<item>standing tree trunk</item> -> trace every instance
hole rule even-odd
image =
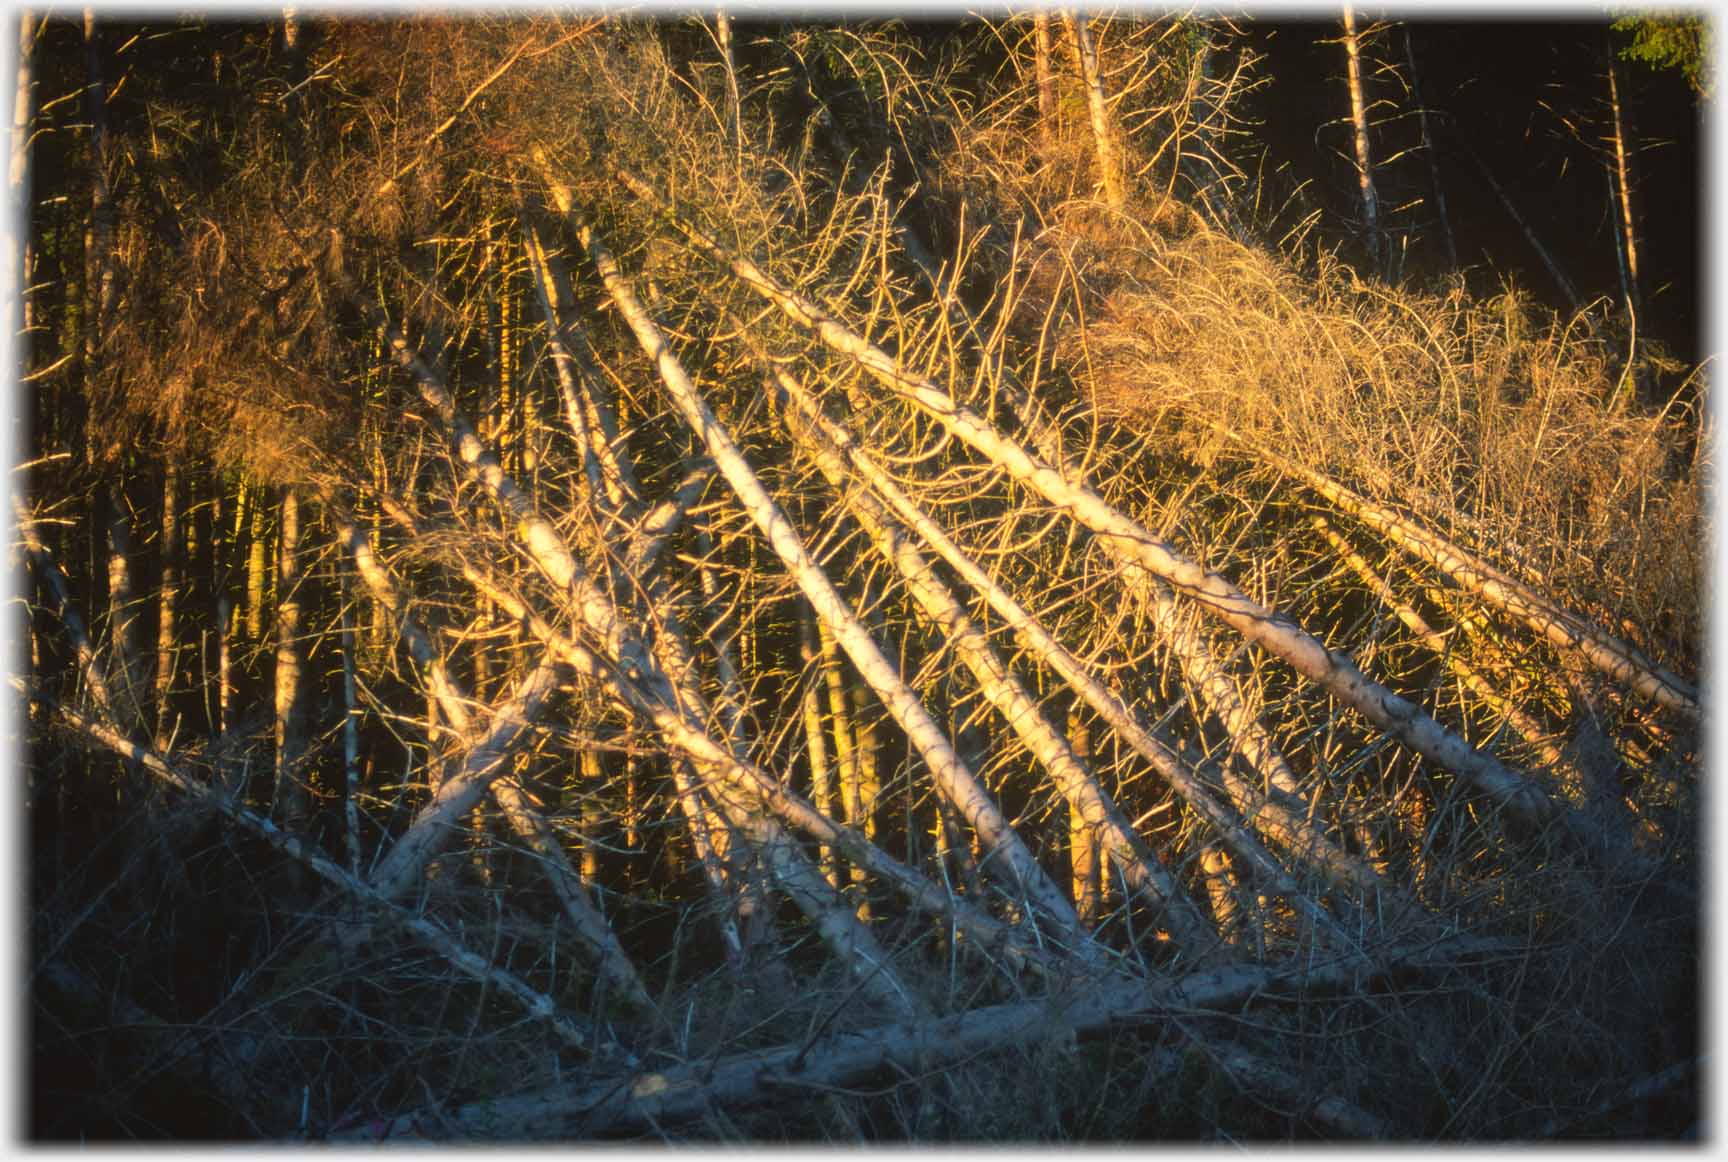
[[[1633,202],[1631,149],[1632,129],[1620,96],[1618,81],[1618,68],[1610,47],[1607,63],[1615,168],[1616,204],[1619,232],[1619,244],[1623,252],[1622,287],[1624,305],[1633,320],[1642,317],[1639,269],[1639,251]]]
[[[17,235],[7,234],[4,272],[0,276],[0,297],[7,309],[6,333],[11,338],[11,367],[20,378],[30,372],[29,333],[33,320],[28,300],[32,251],[29,243],[31,210],[28,158],[32,108],[34,47],[39,24],[28,10],[19,11],[19,33],[15,96],[8,173],[8,205],[12,220],[19,226]],[[14,453],[8,462],[17,463],[24,457]]]
[[[716,11],[716,37],[721,53],[728,90],[727,118],[729,135],[741,166],[743,149],[741,121],[741,101],[739,87],[737,82],[732,23],[729,14],[722,8]]]
[[[1240,938],[1240,909],[1236,900],[1234,879],[1228,859],[1220,844],[1208,841],[1202,850],[1200,861],[1209,906],[1220,938],[1227,944],[1236,944]]]
[[[1096,150],[1101,182],[1107,205],[1114,209],[1119,209],[1125,204],[1118,152],[1109,126],[1107,105],[1094,44],[1090,37],[1085,18],[1070,10],[1065,10],[1063,16],[1070,34],[1070,39],[1086,92],[1089,116]]]
[[[299,767],[304,744],[300,710],[302,671],[300,645],[299,563],[300,515],[298,494],[292,486],[284,486],[281,504],[281,523],[278,559],[277,618],[274,713],[275,745],[275,812],[290,832],[301,828],[309,815],[309,799]]]
[[[345,852],[350,873],[358,878],[360,874],[360,837],[357,799],[360,787],[360,742],[359,727],[361,712],[358,702],[355,658],[356,642],[348,570],[344,567],[342,573],[340,640],[343,662],[343,730],[344,776],[343,798],[345,833]]]
[[[857,774],[854,738],[842,660],[830,628],[818,619],[817,628],[822,675],[827,695],[841,815],[826,811],[831,817],[855,823],[857,804]],[[857,869],[852,870],[853,879],[859,876]]]
[[[130,727],[137,719],[140,675],[138,665],[140,628],[131,562],[133,548],[128,498],[121,477],[116,473],[106,484],[109,511],[106,535],[108,594],[108,632],[110,648],[109,679],[116,698],[116,715],[120,723]]]
[[[855,807],[857,814],[849,816],[848,823],[872,841],[876,836],[875,807],[880,790],[879,761],[880,739],[871,710],[872,697],[862,682],[851,686],[853,721],[856,741],[855,766],[857,781],[854,795],[848,799],[849,810]],[[858,916],[869,921],[871,914],[868,898],[868,877],[860,868],[853,868],[853,878],[858,896]]]
[[[113,300],[115,277],[112,262],[112,210],[107,175],[106,89],[94,10],[86,8],[83,27],[86,75],[85,106],[91,171],[90,214],[85,231],[84,293],[86,317],[81,323],[83,371],[86,399],[94,397],[103,368],[100,348]],[[124,484],[125,453],[91,444],[92,461],[111,460],[106,489],[108,497],[107,564],[109,599],[110,681],[118,703],[115,714],[127,729],[137,724],[142,709],[141,632],[131,560],[134,549],[129,500]]]
[[[579,800],[578,816],[579,820],[580,873],[583,884],[591,888],[599,876],[600,827],[605,816],[599,805],[604,776],[599,752],[591,747],[585,747],[579,752],[578,765],[579,778],[576,789]]]
[[[245,519],[249,509],[247,552],[245,621],[248,640],[255,644],[262,642],[267,578],[267,557],[265,509],[266,488],[261,485],[243,489],[242,496],[246,502],[237,518],[237,541],[240,535],[240,522]]]
[[[1102,879],[1097,823],[1088,820],[1079,803],[1071,801],[1069,807],[1070,862],[1074,899],[1077,912],[1084,923],[1092,924],[1098,916],[1102,900]],[[1070,710],[1068,721],[1068,740],[1074,755],[1084,763],[1091,759],[1090,735],[1087,724],[1076,706]]]
[[[1347,73],[1357,173],[1363,210],[1363,221],[1367,248],[1371,264],[1378,268],[1382,261],[1378,199],[1373,182],[1366,106],[1360,60],[1360,43],[1353,10],[1347,3],[1343,9],[1344,43],[1347,55]]]
[[[801,707],[809,759],[811,800],[822,814],[833,818],[831,771],[817,685],[825,674],[825,665],[818,639],[815,619],[806,602],[800,605],[800,651],[806,674],[801,684]],[[820,845],[818,853],[818,862],[824,876],[832,886],[839,887],[834,850],[831,845]]]
[[[107,93],[101,60],[100,43],[93,8],[84,10],[84,37],[87,83],[85,98],[89,138],[89,155],[92,168],[91,210],[87,248],[87,273],[94,293],[90,303],[94,325],[85,328],[86,358],[93,356],[114,302],[116,275],[113,264],[113,209],[107,169]]]
[[[179,585],[181,525],[178,503],[179,473],[177,466],[170,460],[164,470],[161,520],[159,610],[155,686],[155,746],[158,751],[166,753],[173,733],[170,702],[175,676],[177,653],[175,646],[175,602]]]
[[[231,503],[222,487],[217,487],[211,519],[209,587],[214,596],[213,626],[216,654],[215,774],[217,783],[231,793],[238,794],[240,790],[233,782],[231,741],[233,693],[231,637],[235,627],[234,608],[230,592],[233,556],[238,539],[239,528],[228,515],[230,508],[238,508],[239,490]]]
[[[1034,60],[1038,108],[1038,133],[1042,158],[1047,164],[1054,154],[1057,128],[1057,99],[1054,69],[1052,65],[1053,39],[1049,13],[1041,10],[1034,14],[1035,54]]]

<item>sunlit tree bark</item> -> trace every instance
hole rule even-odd
[[[1076,69],[1083,82],[1101,186],[1106,204],[1113,208],[1120,208],[1124,203],[1123,177],[1120,158],[1109,116],[1109,111],[1095,48],[1088,29],[1086,17],[1071,10],[1063,10],[1063,16],[1075,58]]]
[[[1353,7],[1347,3],[1343,9],[1344,44],[1347,56],[1347,80],[1350,103],[1353,143],[1366,243],[1371,263],[1378,265],[1382,260],[1382,244],[1378,198],[1374,182],[1367,111],[1360,57],[1361,47]]]
[[[1038,114],[1038,132],[1041,151],[1047,161],[1053,154],[1057,131],[1057,104],[1055,74],[1053,66],[1053,35],[1049,12],[1041,9],[1033,15],[1035,39],[1034,64]]]
[[[303,658],[301,643],[301,562],[299,493],[292,486],[282,489],[278,550],[273,725],[275,741],[274,790],[275,811],[290,830],[300,830],[310,813],[310,796],[306,785],[307,773],[301,766],[305,748],[302,700]]]

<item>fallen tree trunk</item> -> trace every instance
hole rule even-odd
[[[1404,550],[1443,572],[1462,588],[1508,614],[1519,619],[1546,640],[1587,660],[1590,664],[1647,699],[1695,718],[1701,713],[1696,687],[1650,661],[1637,649],[1542,596],[1458,546],[1362,496],[1322,474],[1257,445],[1219,425],[1212,425],[1276,468],[1291,475]]]
[[[742,931],[727,931],[732,951],[741,957],[760,932],[773,924],[773,911],[754,870],[753,853],[760,853],[772,877],[816,928],[824,942],[858,982],[858,988],[892,1014],[912,1017],[925,1011],[871,931],[785,831],[780,821],[765,812],[751,782],[730,779],[710,783],[699,790],[683,759],[677,760],[681,804],[694,824],[698,799],[714,803],[721,814],[709,829],[715,863],[724,865],[731,880]],[[645,527],[617,556],[616,591],[637,595],[650,623],[660,627],[649,646],[657,664],[673,686],[679,706],[710,721],[693,652],[683,626],[683,613],[665,577],[658,572],[646,577],[630,563],[651,556],[650,538],[665,536]],[[721,684],[720,718],[732,756],[741,760],[750,752],[741,710],[745,703],[741,684],[724,642],[715,645],[716,668]],[[610,498],[591,488],[590,500],[602,513],[629,521],[640,517],[642,508],[629,456],[621,447],[613,452],[613,471],[630,484]],[[543,253],[540,265],[548,325],[555,333],[575,329],[564,324],[558,296],[569,299],[564,276]],[[598,377],[590,377],[584,397],[599,417],[612,414],[611,400]],[[572,433],[587,441],[589,453],[599,444],[605,427],[597,422]],[[713,584],[711,571],[700,566],[705,594]]]
[[[709,735],[691,710],[675,705],[607,661],[533,611],[505,587],[471,564],[461,568],[464,578],[582,678],[595,684],[603,694],[654,729],[670,750],[682,756],[715,780],[729,780],[749,786],[760,798],[761,805],[794,828],[889,883],[919,910],[952,923],[984,952],[1003,955],[1013,967],[1060,975],[1057,961],[1022,932],[936,886],[923,875],[884,852],[856,830],[837,823],[754,763],[739,757]]]
[[[1311,514],[1311,522],[1343,560],[1399,619],[1421,643],[1438,656],[1463,685],[1537,751],[1538,757],[1558,775],[1574,780],[1578,785],[1571,789],[1582,792],[1582,776],[1568,764],[1560,748],[1553,743],[1547,730],[1530,715],[1495,690],[1487,678],[1456,653],[1443,635],[1432,627],[1415,608],[1396,596],[1390,586],[1354,548],[1340,536],[1321,515]]]
[[[654,1008],[642,980],[606,921],[593,904],[543,815],[511,775],[489,779],[487,788],[509,824],[539,860],[567,918],[599,967],[600,976],[618,989],[629,1004],[644,1011]],[[369,541],[346,512],[327,503],[337,525],[337,533],[355,555],[358,573],[375,598],[396,617],[399,630],[440,710],[458,732],[465,735],[470,729],[466,695],[449,675],[442,661],[431,648],[430,637],[403,605],[385,568],[372,554]]]
[[[1026,904],[1072,938],[1077,951],[1091,946],[1069,901],[1042,869],[980,783],[819,566],[810,557],[789,519],[764,489],[726,431],[700,396],[659,332],[629,288],[607,250],[585,225],[579,237],[594,259],[610,295],[658,371],[685,422],[703,442],[740,501],[861,674],[923,756],[937,786],[987,844],[995,867],[1023,896]]]
[[[544,703],[557,688],[560,666],[549,654],[537,668],[524,677],[492,712],[483,733],[472,740],[458,770],[444,779],[407,829],[393,844],[368,879],[376,891],[387,898],[397,898],[406,892],[435,852],[444,844],[457,820],[485,796],[494,781],[508,774],[508,763],[521,736],[528,731]]]
[[[1070,483],[927,379],[901,369],[896,361],[805,297],[785,289],[748,259],[730,253],[689,223],[671,215],[671,221],[698,251],[708,254],[836,352],[851,358],[874,378],[936,419],[946,430],[1008,474],[1180,592],[1297,671],[1401,743],[1462,778],[1515,819],[1536,830],[1556,825],[1588,846],[1595,846],[1593,832],[1527,779],[1465,742],[1409,701],[1366,676],[1347,655],[1332,651],[1294,622],[1248,597],[1222,576],[1186,558],[1083,484]],[[620,175],[635,193],[664,205],[651,188],[625,172]]]
[[[1190,899],[1135,832],[1061,734],[1049,722],[1018,678],[1010,671],[956,597],[898,523],[872,494],[848,485],[848,474],[839,450],[809,418],[792,407],[787,412],[790,429],[816,461],[839,500],[865,530],[883,558],[898,569],[915,601],[972,673],[982,693],[1048,773],[1072,810],[1106,837],[1106,848],[1130,883],[1161,911],[1175,941],[1190,955],[1204,955],[1218,940]],[[778,367],[773,377],[789,395],[798,386]]]
[[[742,765],[729,748],[712,740],[704,723],[711,718],[689,669],[689,655],[675,624],[656,636],[652,648],[645,645],[600,586],[586,573],[560,534],[535,508],[458,410],[448,389],[400,333],[385,325],[384,333],[400,364],[412,374],[422,397],[438,410],[457,461],[515,523],[516,535],[544,576],[568,596],[577,614],[602,644],[603,658],[579,646],[566,652],[564,660],[590,679],[609,671],[641,685],[635,707],[627,698],[618,699],[625,705],[677,723],[683,738],[703,740],[709,755],[697,765],[707,769],[718,758],[724,771]],[[816,926],[829,948],[883,1003],[900,1012],[917,1011],[909,993],[888,967],[888,957],[773,820],[758,819],[753,807],[754,786],[746,779],[735,793],[745,799],[718,803],[729,825],[763,849],[777,879]],[[459,788],[454,777],[442,787],[374,872],[373,883],[402,889],[458,811],[472,805],[497,764],[478,770],[472,760],[464,767]],[[682,801],[690,802],[690,787],[680,787]],[[715,853],[723,859],[727,850],[715,842]],[[558,647],[548,644],[549,658],[559,655]],[[545,634],[551,643],[560,635]]]
[[[450,1110],[417,1112],[330,1134],[331,1141],[365,1142],[411,1136],[465,1139],[586,1138],[697,1117],[708,1111],[845,1086],[889,1069],[913,1077],[980,1053],[1005,1050],[1103,1029],[1123,1021],[1230,1009],[1262,996],[1357,992],[1381,974],[1452,965],[1472,956],[1502,951],[1497,944],[1463,935],[1412,949],[1395,950],[1372,961],[1357,956],[1313,965],[1231,966],[1153,983],[1116,983],[1024,1002],[984,1007],[931,1021],[907,1022],[864,1031],[814,1036],[807,1041],[577,1086],[559,1086],[524,1095],[477,1102]],[[1376,1119],[1359,1123],[1364,1127],[1383,1125]]]
[[[225,790],[206,785],[177,770],[167,759],[129,740],[113,728],[69,707],[53,706],[62,722],[143,768],[167,786],[222,815],[359,902],[376,909],[464,973],[487,984],[509,998],[531,1018],[544,1023],[563,1041],[594,1056],[628,1060],[628,1052],[560,1011],[553,1000],[508,971],[495,966],[460,942],[455,936],[418,913],[402,908],[364,881],[351,874],[269,820],[238,804]],[[13,679],[13,686],[32,700],[53,705],[44,695],[31,690],[21,679]]]
[[[1216,828],[1225,841],[1278,891],[1314,907],[1288,873],[1201,784],[1185,762],[1153,737],[1136,712],[1105,686],[1020,603],[969,557],[925,511],[862,449],[845,428],[826,417],[797,381],[777,368],[775,376],[790,411],[862,479],[997,612],[1028,651],[1051,669],[1137,752],[1153,766],[1185,801]],[[1396,895],[1369,867],[1324,839],[1266,796],[1236,778],[1227,784],[1243,815],[1290,844],[1298,856],[1316,864],[1341,884]],[[1318,911],[1310,913],[1330,930],[1336,922]]]

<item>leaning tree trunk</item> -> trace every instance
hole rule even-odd
[[[929,380],[903,369],[896,361],[807,298],[785,289],[748,259],[725,250],[684,221],[672,220],[696,248],[707,252],[796,323],[813,331],[824,344],[852,359],[873,378],[935,419],[947,432],[1103,540],[1114,542],[1125,556],[1276,657],[1398,741],[1467,781],[1512,817],[1538,830],[1554,824],[1588,848],[1597,846],[1593,831],[1526,779],[1441,725],[1417,706],[1366,676],[1348,656],[1332,651],[1303,628],[1252,599],[1219,574],[1187,559],[1136,521],[1121,513],[1085,484],[1068,481]],[[660,203],[652,189],[629,175],[630,188]]]
[[[1407,552],[1441,571],[1463,590],[1524,623],[1536,634],[1562,650],[1574,653],[1646,700],[1695,720],[1702,712],[1698,688],[1646,658],[1639,650],[1490,565],[1454,543],[1373,502],[1332,479],[1216,425],[1260,459],[1298,478],[1309,488]]]
[[[883,559],[897,568],[925,619],[948,641],[974,678],[979,690],[1045,770],[1074,813],[1106,839],[1105,849],[1122,868],[1128,881],[1158,909],[1179,945],[1193,951],[1206,946],[1205,924],[1192,904],[1099,785],[1091,771],[1049,721],[1028,690],[1008,668],[949,587],[882,504],[867,492],[848,487],[848,473],[839,444],[828,437],[800,385],[778,368],[774,377],[793,405],[786,409],[791,429],[814,458],[846,508],[865,531]]]
[[[591,229],[580,227],[582,242],[594,258],[611,298],[653,362],[685,422],[702,440],[732,489],[860,673],[926,760],[939,787],[991,849],[995,870],[1009,881],[1038,914],[1049,918],[1061,932],[1072,933],[1080,949],[1089,946],[1068,900],[1043,871],[976,776],[960,758],[942,731],[808,552],[782,510],[767,493],[727,432],[706,404]]]

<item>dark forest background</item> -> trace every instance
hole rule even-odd
[[[1478,290],[1508,276],[1557,311],[1569,305],[1497,197],[1457,146],[1457,134],[1486,162],[1587,297],[1618,294],[1613,232],[1615,221],[1604,160],[1610,119],[1604,69],[1609,52],[1620,53],[1631,38],[1594,21],[1521,19],[1462,24],[1400,13],[1399,25],[1380,38],[1376,54],[1400,76],[1370,75],[1377,97],[1392,102],[1389,140],[1407,142],[1410,122],[1403,36],[1413,37],[1423,99],[1445,126],[1436,151],[1460,256]],[[1625,97],[1638,140],[1636,155],[1648,253],[1648,326],[1685,363],[1702,359],[1705,321],[1700,309],[1707,254],[1703,208],[1708,168],[1706,129],[1715,104],[1702,101],[1680,70],[1621,60]],[[1284,166],[1304,180],[1335,224],[1356,217],[1348,116],[1335,23],[1273,19],[1252,21],[1249,43],[1266,56],[1270,84],[1257,103],[1272,172]],[[1433,223],[1433,200],[1423,157],[1410,153],[1393,171],[1393,190],[1420,200],[1408,269],[1420,277],[1444,272],[1448,263]]]

